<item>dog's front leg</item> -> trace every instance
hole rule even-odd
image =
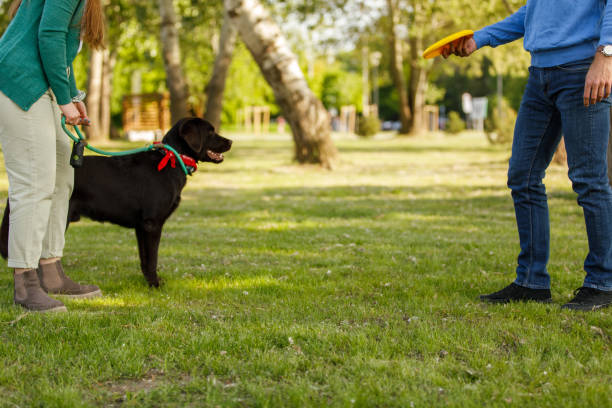
[[[143,225],[136,227],[136,231],[141,265],[141,269],[149,285],[153,287],[159,287],[160,282],[157,273],[157,268],[158,250],[161,237],[162,228],[152,223],[145,222]]]

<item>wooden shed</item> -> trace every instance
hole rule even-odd
[[[151,93],[147,94],[135,94],[123,96],[123,128],[129,140],[138,140],[155,141],[160,139],[171,128],[170,101],[169,94]]]

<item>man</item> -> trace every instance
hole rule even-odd
[[[513,301],[551,302],[550,277],[547,271],[549,255],[549,218],[546,192],[542,180],[563,133],[568,157],[569,177],[584,213],[589,246],[589,252],[584,263],[586,277],[582,286],[575,291],[573,300],[561,307],[576,310],[593,310],[612,305],[612,194],[607,175],[607,148],[610,129],[610,95],[612,88],[612,3],[605,0],[528,0],[525,6],[506,19],[476,32],[473,38],[459,40],[449,45],[442,54],[446,58],[451,54],[466,57],[485,45],[493,47],[513,41],[524,36],[524,47],[532,54],[528,81],[517,119],[508,174],[508,186],[512,192],[520,242],[520,251],[515,281],[500,291],[479,297],[485,302],[502,303]]]

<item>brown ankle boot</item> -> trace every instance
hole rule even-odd
[[[20,305],[29,310],[42,312],[51,311],[68,311],[63,303],[55,299],[50,298],[41,287],[38,275],[36,269],[32,269],[18,274],[14,274],[14,303]]]
[[[65,275],[62,266],[61,261],[57,261],[49,264],[39,264],[39,274],[41,286],[47,293],[67,296],[73,298],[88,298],[100,296],[102,295],[101,291],[98,286],[92,285],[81,285],[73,281]]]

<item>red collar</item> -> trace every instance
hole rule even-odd
[[[165,151],[165,155],[159,163],[158,166],[158,171],[162,171],[167,165],[170,162],[172,168],[176,168],[176,157],[174,153],[169,150],[162,147],[159,149]],[[192,158],[188,156],[180,154],[180,156],[188,170],[190,175],[197,170],[197,162]],[[161,142],[156,142],[155,145],[161,144]]]

